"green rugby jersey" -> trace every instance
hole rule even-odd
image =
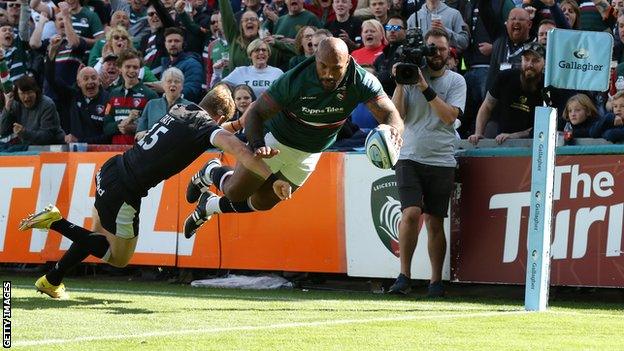
[[[82,7],[81,11],[75,14],[71,15],[72,24],[73,28],[77,35],[82,37],[89,38],[93,38],[101,34],[104,34],[104,29],[98,16],[92,11],[86,7]]]
[[[334,91],[325,91],[319,80],[315,64],[315,57],[311,57],[283,75],[272,84],[263,96],[263,102],[279,105],[281,109],[279,113],[265,122],[265,130],[270,131],[280,143],[299,150],[311,153],[321,152],[331,145],[335,140],[338,132],[350,114],[360,102],[365,103],[372,99],[376,99],[386,96],[378,79],[361,67],[351,58],[345,78]]]

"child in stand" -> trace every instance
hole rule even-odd
[[[614,143],[620,142],[624,141],[624,91],[620,91],[614,95],[611,102],[613,112],[608,113],[598,120],[591,132],[591,136],[595,138],[603,138]]]
[[[563,112],[563,118],[572,125],[572,138],[585,138],[590,137],[591,133],[590,131],[594,128],[599,116],[596,106],[588,96],[584,94],[576,94],[568,99]]]

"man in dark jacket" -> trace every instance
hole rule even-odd
[[[406,36],[406,32],[405,23],[400,16],[391,16],[384,27],[387,40],[388,38],[389,45],[385,47],[381,55],[376,58],[373,65],[384,90],[389,97],[393,95],[396,84],[394,78],[391,74],[392,67],[397,61],[395,56],[396,50],[404,43]]]
[[[193,52],[184,52],[184,32],[179,28],[176,27],[166,28],[164,35],[165,41],[165,46],[167,51],[168,57],[163,59],[163,71],[170,67],[175,67],[181,70],[185,76],[185,80],[183,88],[183,97],[193,102],[200,102],[202,95],[202,84],[204,84],[204,73],[200,55]]]

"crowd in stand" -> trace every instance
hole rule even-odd
[[[467,84],[466,106],[456,126],[458,136],[478,145],[480,138],[494,138],[500,143],[512,138],[531,138],[534,108],[545,103],[558,108],[560,118],[558,129],[571,128],[573,136],[603,138],[613,142],[624,141],[624,0],[588,0],[332,0],[241,0],[64,0],[18,0],[0,2],[0,77],[3,89],[0,118],[0,150],[18,146],[58,144],[80,142],[96,144],[133,144],[174,104],[199,102],[209,88],[222,81],[231,85],[238,113],[223,126],[243,137],[244,120],[239,119],[247,107],[283,73],[312,57],[320,40],[330,36],[341,38],[347,45],[355,61],[376,75],[390,97],[396,87],[391,67],[397,62],[396,50],[406,41],[406,31],[417,26],[424,33],[431,29],[445,30],[451,40],[447,67],[462,74]],[[607,92],[587,92],[550,89],[547,94],[543,91],[544,58],[548,30],[555,28],[610,32],[614,37],[612,86]],[[355,109],[340,134],[338,146],[360,146],[367,131],[376,124],[366,107],[362,105]],[[532,60],[521,59],[527,50],[536,53]]]

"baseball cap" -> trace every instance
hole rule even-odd
[[[522,53],[523,55],[528,52],[531,52],[545,59],[545,55],[546,51],[543,45],[540,44],[536,42],[531,42],[526,44],[523,47],[523,51]]]

